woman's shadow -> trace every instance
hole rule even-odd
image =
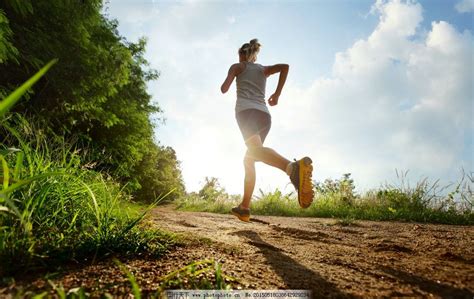
[[[280,276],[289,289],[302,289],[311,290],[313,298],[351,298],[355,297],[340,291],[335,284],[327,281],[317,273],[301,264],[282,252],[282,250],[264,241],[256,232],[248,230],[244,230],[233,233],[235,235],[249,239],[249,244],[259,248],[264,255],[268,264],[272,267],[276,274]]]

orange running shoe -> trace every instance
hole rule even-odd
[[[241,221],[248,222],[250,221],[250,213],[249,209],[242,209],[239,204],[239,206],[232,208],[232,210],[231,211],[234,216],[238,217]]]
[[[314,194],[312,179],[312,172],[313,170],[312,161],[309,157],[305,157],[297,161],[293,162],[292,173],[291,171],[290,179],[296,190],[297,190],[299,203],[302,208],[308,208],[311,204],[313,202]]]

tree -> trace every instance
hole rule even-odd
[[[158,79],[158,72],[150,68],[144,57],[146,39],[141,39],[136,43],[127,42],[117,31],[118,21],[108,19],[101,14],[102,0],[81,1],[77,0],[5,0],[0,3],[0,95],[10,91],[30,77],[41,66],[55,57],[60,61],[30,93],[26,100],[15,107],[15,111],[25,116],[38,119],[47,126],[45,132],[77,140],[78,146],[90,148],[97,170],[106,171],[128,186],[130,191],[140,198],[157,195],[171,189],[184,190],[176,156],[172,149],[153,144],[153,131],[155,126],[150,119],[153,115],[161,117],[159,105],[153,104],[146,88],[146,81]]]
[[[183,195],[185,190],[175,151],[170,147],[158,146],[154,144],[151,144],[150,150],[141,161],[137,168],[135,170],[136,181],[141,184],[139,190],[135,193],[138,199],[142,201],[152,201],[165,195],[168,195],[163,199],[167,201],[173,200]]]

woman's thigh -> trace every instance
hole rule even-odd
[[[236,114],[236,118],[241,132],[246,144],[251,143],[257,142],[254,136],[258,136],[262,145],[271,127],[271,117],[269,114],[259,110],[253,109],[248,109],[250,110],[245,110]]]

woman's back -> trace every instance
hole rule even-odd
[[[262,65],[249,62],[245,62],[245,69],[236,77],[237,89],[237,93],[236,112],[238,112],[249,109],[257,109],[269,113],[269,111],[266,105],[265,99],[266,77],[264,73],[264,68]]]

